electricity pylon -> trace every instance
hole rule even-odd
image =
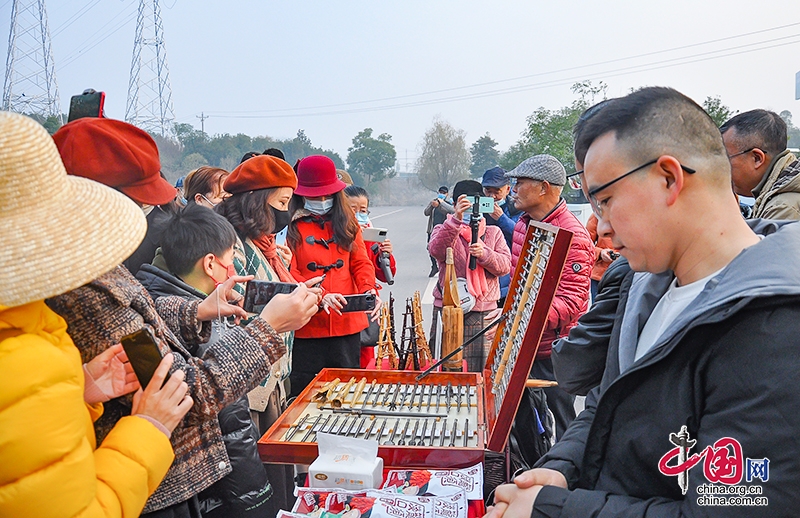
[[[61,117],[61,112],[51,47],[51,43],[44,0],[14,0],[12,6],[7,61],[3,92],[3,110],[40,115],[44,117],[54,116]]]
[[[175,120],[164,39],[164,34],[160,8],[158,0],[140,0],[130,77],[125,120],[148,132],[170,138],[174,137],[174,124]]]

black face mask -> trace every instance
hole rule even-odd
[[[280,210],[270,205],[270,207],[274,221],[274,228],[272,233],[276,234],[280,232],[287,227],[291,220],[291,216],[288,210]]]

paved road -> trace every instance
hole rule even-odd
[[[395,298],[395,317],[397,326],[401,324],[406,298],[412,297],[415,291],[419,291],[423,298],[423,311],[426,333],[429,328],[433,300],[431,294],[434,283],[434,279],[429,279],[430,263],[426,248],[427,242],[427,217],[423,214],[424,206],[383,206],[371,208],[371,219],[374,226],[389,229],[388,236],[392,243],[397,266],[397,273],[394,286],[385,285],[381,293],[382,300],[387,300],[390,291]],[[401,337],[398,329],[397,338]]]

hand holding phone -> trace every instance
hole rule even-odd
[[[146,388],[150,383],[154,373],[158,367],[162,360],[162,355],[157,345],[155,338],[148,328],[145,327],[135,332],[121,338],[121,344],[137,378],[142,388]]]
[[[376,295],[372,293],[364,293],[366,294],[354,295],[345,295],[346,303],[340,311],[344,312],[373,311],[376,307]]]
[[[282,294],[290,294],[296,289],[298,285],[293,283],[278,282],[259,280],[250,280],[247,284],[244,299],[244,310],[249,313],[261,313],[265,307],[272,299],[275,295]]]
[[[158,365],[152,376],[152,381],[144,390],[140,389],[134,396],[131,414],[150,417],[161,424],[171,433],[177,426],[193,405],[193,401],[188,392],[188,385],[184,382],[185,375],[182,370],[175,371],[172,376],[167,377],[174,360],[173,353],[168,353]]]

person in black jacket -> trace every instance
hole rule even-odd
[[[193,299],[205,299],[218,283],[224,282],[231,273],[228,265],[232,265],[233,246],[236,240],[235,230],[225,218],[202,206],[191,204],[174,216],[167,226],[161,255],[157,255],[153,265],[144,264],[136,276],[154,299],[172,295]],[[204,517],[264,518],[274,516],[278,510],[272,509],[268,502],[273,492],[257,450],[258,433],[250,416],[248,400],[245,394],[239,400],[220,411],[218,418],[232,472],[199,494],[200,508]],[[207,348],[222,337],[230,324],[225,320],[214,320],[210,339],[190,352],[199,358]]]
[[[730,165],[715,123],[694,101],[669,88],[645,88],[611,103],[586,124],[582,137],[589,145],[581,184],[599,221],[597,231],[611,238],[636,273],[623,279],[603,380],[588,396],[586,408],[556,445],[531,469],[497,490],[490,517],[551,516],[790,516],[800,507],[800,397],[795,386],[800,360],[797,350],[800,331],[800,270],[785,265],[785,259],[800,255],[800,226],[795,223],[742,220],[730,188]]]
[[[592,389],[600,384],[605,366],[610,337],[616,315],[621,284],[626,275],[630,275],[631,270],[626,258],[618,258],[611,263],[599,283],[589,311],[579,318],[577,325],[571,329],[567,337],[554,342],[551,357],[555,376],[560,388],[570,394],[585,396]],[[588,145],[580,137],[587,122],[612,100],[606,99],[592,106],[583,112],[573,128],[575,163],[576,171],[582,171]]]

